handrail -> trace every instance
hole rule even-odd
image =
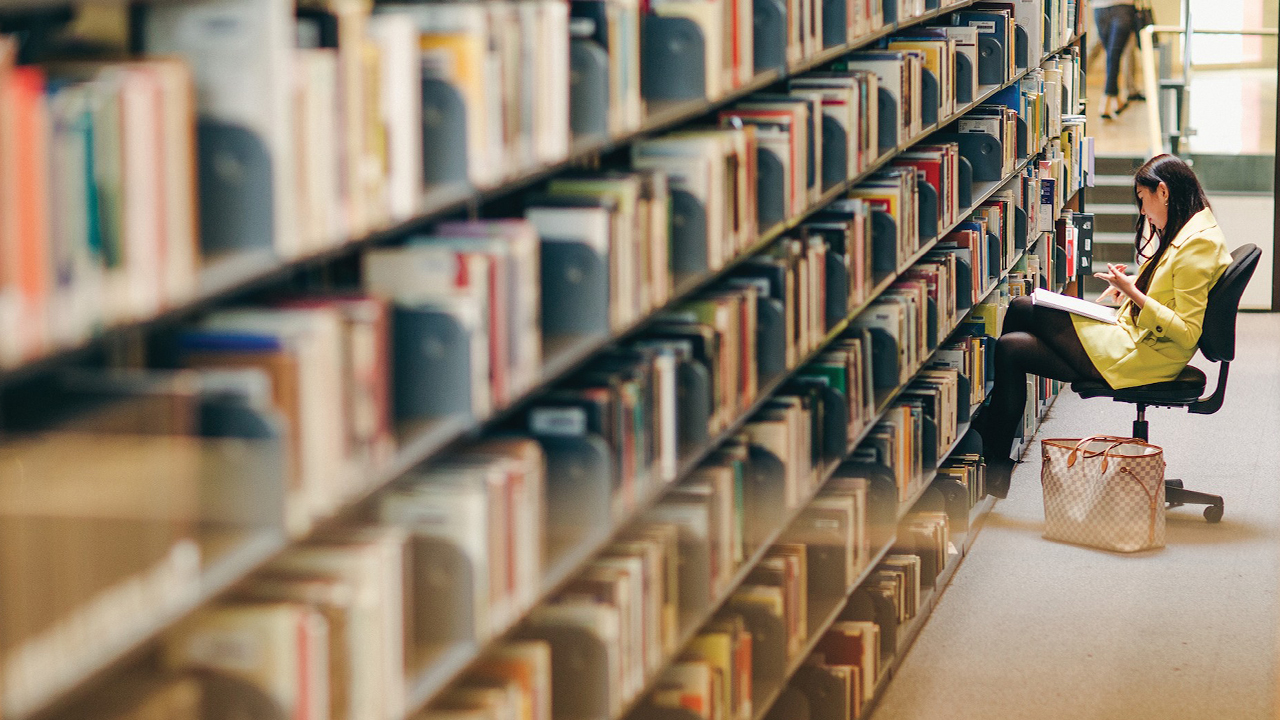
[[[1166,26],[1149,25],[1139,30],[1139,42],[1144,80],[1144,93],[1146,97],[1148,140],[1148,158],[1161,154],[1165,151],[1164,139],[1159,116],[1159,98],[1154,55],[1153,36],[1156,31],[1169,32]],[[1179,32],[1183,29],[1178,27],[1174,29]]]

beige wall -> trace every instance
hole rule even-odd
[[[1208,193],[1215,217],[1225,235],[1227,247],[1232,249],[1247,243],[1255,243],[1263,252],[1254,276],[1246,288],[1240,304],[1241,309],[1268,310],[1271,304],[1273,256],[1275,252],[1275,244],[1273,236],[1274,196],[1251,194]]]

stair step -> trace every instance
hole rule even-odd
[[[1100,260],[1095,257],[1091,266],[1090,273],[1104,273],[1108,271],[1107,264],[1117,264],[1117,262],[1117,261]],[[1127,266],[1126,271],[1130,274],[1134,274],[1134,268]],[[1118,264],[1123,264],[1130,265],[1130,263],[1126,263],[1121,260]],[[1106,281],[1098,281],[1102,283]]]
[[[1095,246],[1100,245],[1108,245],[1112,244],[1132,247],[1134,242],[1134,235],[1132,231],[1126,232],[1095,232],[1093,241]]]
[[[1132,211],[1134,207],[1132,183],[1127,181],[1122,183],[1108,184],[1097,184],[1093,187],[1087,189],[1085,197],[1087,204],[1125,205]]]
[[[1095,233],[1120,234],[1129,234],[1131,244],[1137,216],[1133,215],[1095,214]]]
[[[1095,155],[1095,170],[1097,175],[1127,175],[1131,177],[1145,162],[1145,158],[1138,156],[1114,155]]]
[[[1126,244],[1114,243],[1099,244],[1095,239],[1092,250],[1095,263],[1102,262],[1105,270],[1105,263],[1119,263],[1132,264],[1134,260],[1134,250],[1131,242]]]
[[[1083,292],[1083,299],[1095,302],[1102,292],[1106,290],[1108,285],[1105,281],[1099,280],[1090,276],[1084,277]]]
[[[1135,205],[1131,203],[1116,203],[1097,202],[1089,204],[1088,209],[1096,215],[1102,214],[1117,215],[1136,216],[1138,213]]]

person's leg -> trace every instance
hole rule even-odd
[[[1073,367],[1078,375],[1091,379],[1102,379],[1079,340],[1069,313],[1059,310],[1035,305],[1029,296],[1014,297],[1006,311],[1000,334],[1019,332],[1030,333],[1042,341],[1055,353]]]
[[[982,412],[987,416],[983,436],[984,457],[987,465],[987,485],[989,493],[998,497],[1005,497],[1014,465],[1010,455],[1017,430],[1022,423],[1026,400],[1026,378],[1028,373],[1068,382],[1082,379],[1081,375],[1069,361],[1058,354],[1043,340],[1028,332],[1013,332],[1002,335],[997,341],[995,352],[995,382],[988,407]]]
[[[1106,52],[1106,77],[1104,89],[1105,98],[1104,102],[1103,115],[1108,117],[1118,105],[1118,81],[1121,57],[1127,37],[1122,34],[1121,11],[1124,6],[1114,6],[1097,9],[1097,21]]]
[[[1115,114],[1118,115],[1128,107],[1130,95],[1134,94],[1133,77],[1133,63],[1135,56],[1133,50],[1137,46],[1136,35],[1136,27],[1137,19],[1136,8],[1132,5],[1115,5],[1116,15],[1115,25],[1117,37],[1114,42],[1118,45],[1117,92],[1118,97],[1121,75],[1124,74],[1124,101],[1120,102],[1117,96],[1118,106]]]
[[[1020,296],[1012,299],[1006,311],[1000,330],[1001,334],[1016,332],[1031,332],[1035,324],[1035,318],[1036,306],[1029,296]]]
[[[1022,422],[1026,400],[1026,377],[1028,373],[1071,383],[1083,379],[1102,379],[1079,340],[1070,316],[1064,312],[1036,306],[1027,298],[1016,298],[1009,306],[995,352],[995,381],[989,405],[980,417],[977,429],[982,438],[987,465],[988,487],[991,494],[1003,498],[1015,463],[1010,456],[1014,438]]]
[[[1100,8],[1094,10],[1094,15],[1098,42],[1104,55],[1104,96],[1101,113],[1104,118],[1110,118],[1111,104],[1105,93],[1105,78],[1110,77],[1110,71],[1111,58],[1108,50],[1109,46],[1108,42],[1112,24],[1112,15],[1111,8]]]

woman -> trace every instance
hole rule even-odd
[[[1108,120],[1117,115],[1124,109],[1119,100],[1119,74],[1126,45],[1135,32],[1137,16],[1134,0],[1092,0],[1091,4],[1094,9],[1095,22],[1099,32],[1099,38],[1106,52],[1106,78],[1104,92],[1105,98],[1101,117]]]
[[[1134,241],[1142,264],[1137,277],[1125,275],[1125,266],[1108,264],[1108,272],[1094,274],[1110,284],[1104,295],[1121,300],[1115,325],[1032,304],[1029,297],[1017,297],[1008,309],[995,350],[995,381],[990,406],[980,419],[987,465],[987,491],[998,497],[1006,496],[1014,462],[1009,458],[1015,431],[1020,426],[1026,400],[1026,373],[1030,373],[1067,382],[1089,379],[1102,381],[1117,389],[1174,379],[1197,350],[1208,292],[1232,260],[1201,187],[1191,168],[1179,158],[1165,154],[1151,159],[1138,170],[1134,179],[1135,198],[1140,214]]]

